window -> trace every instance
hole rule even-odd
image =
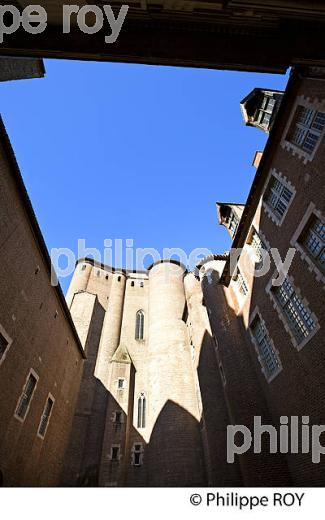
[[[317,265],[321,268],[322,271],[325,271],[325,223],[315,216],[314,214],[310,219],[299,241],[304,247]]]
[[[37,384],[37,378],[35,374],[31,372],[29,375],[22,394],[19,400],[16,410],[15,415],[19,418],[23,420],[25,419]]]
[[[316,323],[312,316],[310,311],[306,308],[301,299],[296,293],[294,288],[288,278],[286,278],[280,287],[272,287],[272,292],[282,310],[287,322],[295,337],[298,343],[302,342],[316,327]]]
[[[122,412],[120,411],[115,411],[114,416],[114,422],[118,424],[121,424],[122,422]]]
[[[118,390],[123,390],[124,387],[125,389],[126,383],[126,382],[124,378],[123,377],[119,377],[117,381],[117,386]]]
[[[131,287],[134,287],[134,281],[131,281],[131,285],[130,283]]]
[[[140,283],[140,287],[143,288],[144,287],[144,283],[142,280]]]
[[[146,422],[146,399],[143,393],[142,392],[138,399],[138,404],[137,423],[137,427],[140,428],[145,428]]]
[[[250,244],[252,247],[259,263],[263,262],[263,251],[267,251],[267,247],[254,227],[252,229],[250,240]]]
[[[86,264],[83,264],[81,270],[85,270],[86,268]]]
[[[101,270],[97,270],[97,274],[96,272],[98,278],[99,277],[100,277],[101,272],[99,271]]]
[[[120,457],[120,446],[118,445],[113,445],[115,446],[111,446],[111,457],[110,455],[111,461],[119,461]]]
[[[279,358],[274,348],[271,340],[266,329],[264,324],[261,320],[259,316],[257,316],[252,323],[251,327],[250,325],[251,332],[255,340],[255,344],[257,348],[260,363],[263,369],[264,374],[268,380],[273,379],[277,373],[278,374],[281,369],[281,366]]]
[[[266,191],[264,197],[264,201],[271,210],[274,215],[280,220],[282,219],[286,211],[293,196],[293,192],[280,180],[273,175],[272,175],[270,180]]]
[[[233,238],[237,230],[237,228],[239,224],[239,218],[236,213],[232,210],[231,210],[228,216],[225,221],[232,236]]]
[[[126,385],[126,382],[124,378],[118,378],[117,384],[117,388],[120,389],[124,389]]]
[[[135,336],[135,339],[138,340],[143,340],[144,338],[144,314],[143,310],[139,310],[136,314]]]
[[[106,281],[107,280],[109,279],[109,275],[107,273],[105,276]]]
[[[0,363],[2,359],[3,360],[8,348],[9,348],[10,344],[9,339],[5,334],[4,331],[0,331]],[[2,327],[1,328],[2,330]]]
[[[118,276],[118,282],[122,281],[121,280],[121,276]]]
[[[46,433],[52,411],[54,403],[54,399],[53,398],[49,396],[46,403],[41,419],[38,431],[38,435],[44,438]]]
[[[288,141],[310,154],[314,151],[319,140],[323,132],[325,125],[325,113],[301,106],[298,106],[291,126],[288,133],[287,138]]]
[[[238,291],[243,295],[241,296],[246,296],[248,293],[248,288],[246,283],[239,269],[237,269],[237,272],[234,278],[234,280],[238,289]]]
[[[275,99],[269,96],[264,96],[264,98],[261,107],[258,112],[257,119],[257,123],[267,129],[269,128],[273,110],[275,105]]]
[[[138,443],[140,444],[135,444],[133,445],[132,454],[132,465],[135,466],[141,466],[143,462],[143,451],[142,444]]]

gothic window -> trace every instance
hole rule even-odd
[[[37,384],[37,375],[32,372],[30,372],[22,394],[18,402],[15,414],[17,418],[24,420],[28,412],[31,401]]]
[[[278,220],[281,220],[284,216],[286,212],[290,202],[293,196],[293,192],[280,180],[273,175],[272,175],[270,180],[266,191],[264,197],[264,201]]]
[[[142,392],[138,399],[138,403],[137,420],[137,427],[140,428],[145,428],[146,422],[146,399],[143,393]]]
[[[43,439],[45,436],[46,432],[49,422],[53,407],[54,403],[54,399],[53,398],[49,396],[46,403],[41,419],[38,431],[39,437],[40,435]]]
[[[138,340],[143,340],[144,338],[144,311],[142,310],[138,310],[136,314],[136,318],[135,335],[135,339]]]
[[[309,154],[312,154],[322,134],[325,127],[325,113],[301,106],[298,106],[295,114],[294,119],[287,136],[287,140],[299,148],[300,148]]]
[[[281,366],[279,358],[274,348],[271,340],[264,324],[258,315],[257,315],[250,327],[253,336],[255,340],[255,343],[258,354],[259,361],[263,369],[265,376],[268,380],[273,379],[280,370]]]

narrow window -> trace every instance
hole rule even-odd
[[[124,389],[125,387],[125,379],[123,378],[118,378],[117,385],[118,389]]]
[[[30,373],[27,381],[24,388],[23,393],[19,400],[16,410],[15,415],[21,419],[25,419],[36,387],[37,379],[33,373]]]
[[[316,325],[311,313],[305,306],[297,294],[293,286],[287,277],[280,287],[273,287],[272,291],[278,303],[282,310],[287,322],[295,337],[298,343],[302,342],[305,338],[309,336],[311,332],[315,329]]]
[[[143,451],[142,444],[138,443],[140,444],[135,444],[133,445],[132,454],[132,465],[135,466],[141,466],[143,462]]]
[[[111,460],[114,461],[118,461],[120,457],[120,446],[112,446],[111,449]]]
[[[45,436],[46,432],[49,422],[53,407],[54,403],[54,400],[50,397],[48,397],[41,419],[38,431],[39,437],[40,435],[43,439]]]
[[[118,282],[122,281],[121,280],[121,276],[118,276]]]
[[[138,399],[138,406],[137,423],[137,427],[140,428],[145,428],[146,422],[146,399],[143,393],[142,392]]]
[[[323,272],[325,272],[325,222],[323,222],[318,218],[314,214],[310,219],[299,241],[304,247],[312,258],[315,264],[320,267]]]
[[[143,340],[144,338],[144,314],[143,310],[139,310],[136,314],[136,318],[135,335],[135,339],[138,340]]]
[[[257,316],[254,320],[250,327],[253,336],[255,340],[255,344],[257,348],[259,359],[261,365],[266,378],[269,380],[275,376],[279,372],[281,367],[279,358],[276,352],[273,347],[271,340],[265,327],[259,316]]]
[[[238,290],[242,296],[246,296],[248,293],[248,288],[243,276],[239,269],[237,269],[237,272],[234,278]]]
[[[294,119],[287,136],[287,140],[296,146],[300,148],[309,154],[313,152],[323,132],[325,125],[325,113],[301,106],[298,106],[295,114]]]
[[[107,274],[106,273],[105,279],[108,280],[109,279],[109,275]]]
[[[270,180],[266,191],[264,197],[265,202],[277,219],[281,220],[285,213],[293,196],[293,192],[278,179],[272,175]]]
[[[86,264],[83,264],[81,270],[85,270],[86,268]]]
[[[134,281],[131,281],[131,287],[134,287]]]

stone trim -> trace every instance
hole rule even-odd
[[[0,359],[0,366],[1,366],[5,359],[11,346],[13,341],[12,339],[0,323],[0,332],[7,342],[8,343],[6,348]]]
[[[250,316],[249,321],[249,332],[251,341],[253,345],[259,362],[261,366],[261,370],[267,382],[270,383],[276,378],[283,369],[279,351],[276,347],[272,338],[269,333],[269,331],[263,318],[260,311],[258,306],[256,306]],[[278,358],[279,364],[279,368],[270,376],[268,375],[261,358],[260,353],[259,346],[253,333],[251,329],[252,324],[256,318],[257,316],[265,328],[272,347]]]
[[[288,178],[274,168],[272,168],[269,173],[262,196],[262,203],[264,210],[267,215],[277,226],[281,226],[286,216],[294,198],[296,193],[296,190],[294,186]],[[283,215],[280,219],[276,216],[271,207],[264,201],[264,197],[269,185],[272,176],[279,180],[280,182],[292,192],[292,196]]]
[[[310,154],[297,146],[286,139],[286,135],[287,136],[297,110],[298,106],[301,106],[308,109],[312,109],[318,111],[325,111],[325,99],[321,100],[317,98],[310,99],[312,98],[303,95],[297,96],[296,100],[289,119],[283,133],[280,145],[283,149],[302,160],[305,165],[313,160],[315,155],[322,140],[324,135],[324,130],[321,136],[312,153]]]
[[[323,283],[323,288],[325,291],[325,275],[320,269],[314,261],[313,258],[308,251],[300,242],[299,244],[299,239],[302,233],[310,218],[314,214],[318,218],[323,221],[325,221],[325,216],[320,212],[322,211],[317,210],[314,203],[311,201],[308,207],[290,241],[290,245],[294,247],[298,252],[302,260],[308,264],[308,270],[315,275],[316,281]]]
[[[308,300],[304,297],[302,295],[300,288],[295,285],[293,277],[291,275],[287,275],[287,277],[293,286],[296,293],[301,300],[303,304],[309,312],[311,316],[315,323],[315,329],[305,338],[299,344],[286,318],[273,293],[272,288],[273,287],[272,282],[275,278],[278,272],[276,268],[265,289],[271,300],[273,307],[276,311],[285,329],[289,335],[292,343],[295,348],[299,351],[307,344],[318,331],[320,329],[320,325],[318,319],[314,313],[310,309]]]

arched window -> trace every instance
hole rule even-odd
[[[144,314],[143,310],[139,310],[136,315],[135,337],[136,340],[143,340],[144,338]]]
[[[145,428],[146,422],[146,399],[144,393],[141,393],[138,399],[138,408],[137,423],[137,427],[140,428]]]

